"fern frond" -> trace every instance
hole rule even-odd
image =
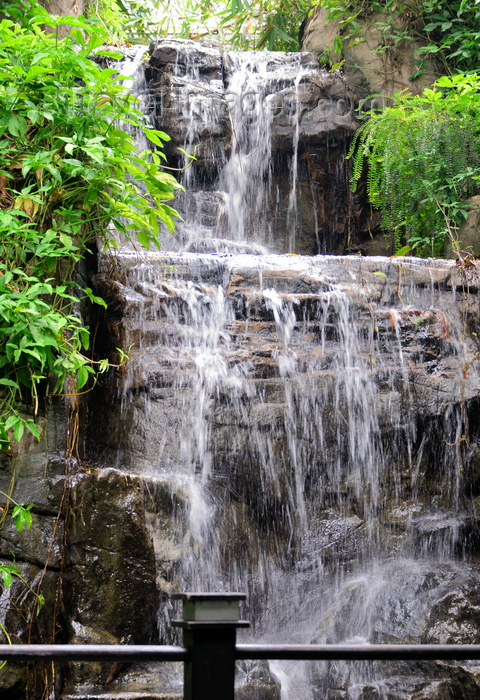
[[[431,251],[432,245],[439,251],[447,231],[455,228],[462,201],[479,191],[480,169],[480,86],[475,83],[469,88],[472,94],[465,108],[464,92],[460,94],[453,89],[439,100],[438,93],[431,91],[422,97],[400,96],[395,105],[370,118],[355,135],[347,157],[353,158],[352,177],[352,191],[356,190],[358,182],[366,170],[366,188],[371,204],[382,211],[382,225],[387,235],[393,235],[396,245],[400,245],[402,236],[407,236],[419,250]]]

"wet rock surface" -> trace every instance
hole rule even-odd
[[[53,448],[44,462],[45,446],[31,446],[17,461],[16,499],[35,503],[32,537],[18,536],[10,525],[4,527],[0,541],[2,561],[17,560],[27,580],[37,581],[48,553],[50,563],[44,576],[47,614],[35,620],[35,639],[49,639],[52,611],[58,604],[56,641],[75,643],[179,643],[170,623],[175,614],[169,595],[180,590],[247,590],[253,639],[273,642],[476,643],[480,640],[478,583],[479,407],[478,289],[476,278],[451,261],[348,257],[161,253],[102,257],[97,284],[110,306],[96,336],[102,354],[129,346],[130,363],[116,370],[88,396],[82,466]],[[468,700],[480,692],[478,665],[439,662],[391,664],[314,664],[287,672],[254,664],[238,668],[238,700],[279,700],[289,676],[291,699]],[[164,700],[181,697],[181,668],[93,663],[62,667],[62,699]],[[24,697],[24,671],[10,664],[0,681],[14,699]],[[47,423],[50,447],[65,440],[66,415],[60,411]],[[10,603],[5,600],[5,628],[23,639],[27,629]],[[53,527],[68,473],[68,518]],[[7,459],[2,465],[0,488],[7,493],[13,465]],[[13,601],[28,601],[18,581],[12,589]]]
[[[148,110],[156,127],[169,134],[171,140],[164,145],[171,165],[181,167],[187,163],[178,149],[183,149],[196,156],[183,177],[188,190],[175,201],[186,223],[179,225],[173,239],[164,238],[164,248],[209,252],[232,251],[231,244],[258,244],[270,251],[306,254],[319,253],[343,253],[368,240],[375,225],[365,205],[363,189],[352,195],[348,189],[349,166],[344,162],[351,138],[358,125],[355,115],[354,95],[341,76],[321,70],[314,53],[287,54],[268,52],[242,54],[225,52],[214,42],[195,42],[183,40],[163,40],[150,46],[150,58],[145,70]]]
[[[71,515],[67,546],[68,555],[65,584],[71,643],[130,644],[170,643],[171,639],[159,639],[157,616],[161,598],[172,591],[173,572],[182,554],[185,526],[182,522],[181,488],[160,479],[147,479],[112,468],[97,469],[77,476],[71,493]],[[114,695],[123,693],[127,697],[148,697],[147,688],[158,693],[162,700],[174,692],[167,686],[165,691],[160,692],[153,676],[165,677],[161,664],[152,664],[149,678],[141,664],[120,663],[114,666],[108,663],[72,664],[66,682],[71,694],[92,692],[107,685]],[[173,676],[178,689],[182,677],[178,670]]]
[[[451,643],[460,643],[459,629],[465,624],[464,594],[443,594],[448,590],[457,587],[475,598],[478,578],[476,567],[464,568],[457,566],[420,564],[412,565],[412,561],[399,561],[385,566],[371,578],[360,579],[346,587],[333,604],[339,606],[336,611],[328,610],[312,641],[334,643],[340,639],[345,639],[345,628],[342,623],[347,617],[347,610],[356,607],[364,613],[358,617],[360,623],[350,643],[364,641],[367,636],[373,643],[388,644],[446,643],[447,635],[440,641],[440,634],[434,635],[436,626],[445,626],[450,632]],[[361,698],[366,697],[417,700],[435,700],[439,698],[462,698],[475,697],[478,693],[479,667],[473,662],[430,662],[381,662],[363,663],[333,662],[313,665],[312,678],[316,697],[330,697]],[[479,629],[474,625],[467,630],[466,626],[464,639],[468,638],[473,644]],[[369,628],[368,608],[375,605],[377,612],[373,628]],[[439,610],[443,605],[449,608],[448,614],[442,615]],[[471,607],[471,614],[475,616],[475,606]]]
[[[129,366],[118,371],[90,406],[90,460],[141,476],[148,484],[154,475],[183,488],[183,552],[163,578],[173,587],[197,587],[199,561],[204,568],[201,586],[249,590],[249,616],[254,623],[254,636],[266,634],[275,641],[369,641],[379,643],[476,643],[479,632],[477,619],[478,543],[477,479],[478,401],[477,286],[471,275],[467,292],[464,272],[452,261],[399,259],[164,253],[103,259],[99,281],[110,302],[105,334],[114,347],[132,347]],[[392,665],[386,677],[383,664],[350,669],[345,665],[315,665],[309,680],[315,698],[426,700],[455,697],[462,684],[474,694],[478,692],[477,667],[442,663],[406,664]],[[241,698],[276,697],[276,689],[263,680],[246,678]],[[195,489],[197,476],[209,487],[203,495]],[[117,419],[119,401],[123,405],[121,423]],[[461,437],[468,421],[468,442]],[[207,565],[201,550],[209,551]]]
[[[267,662],[251,662],[248,664],[244,663],[237,664],[237,672],[235,696],[235,700],[281,700],[281,690],[279,682],[271,673]]]
[[[17,567],[21,576],[14,576],[11,587],[7,590],[2,586],[0,598],[1,643],[51,642],[55,629],[58,641],[63,641],[64,610],[57,602],[62,580],[64,524],[65,510],[62,506],[62,498],[68,490],[68,475],[75,461],[66,459],[65,449],[67,425],[67,408],[63,402],[55,401],[36,419],[42,439],[39,444],[30,436],[25,436],[20,447],[14,449],[11,455],[3,453],[0,457],[0,501],[2,515],[0,534],[0,560],[2,564]],[[27,671],[24,664],[8,663],[0,672],[0,696],[15,700],[24,700],[27,682],[33,696],[41,697],[44,690],[44,681],[52,675],[38,667],[32,667]],[[6,509],[6,494],[11,494],[15,502],[26,505],[32,503],[32,529],[18,532]],[[37,590],[44,596],[44,604],[39,606],[42,610],[37,614]],[[57,613],[57,627],[53,627],[54,609]]]

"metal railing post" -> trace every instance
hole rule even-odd
[[[171,623],[175,626],[183,628],[183,644],[189,651],[189,658],[184,667],[184,700],[234,700],[236,628],[249,626],[249,622],[239,620],[239,604],[247,595],[240,593],[186,593],[172,596],[183,601],[183,620]]]

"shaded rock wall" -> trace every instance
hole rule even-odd
[[[0,559],[3,564],[17,566],[24,580],[14,576],[12,586],[7,590],[3,589],[0,600],[0,620],[3,626],[0,636],[2,643],[6,643],[5,629],[14,643],[65,641],[65,611],[62,598],[64,555],[65,521],[67,514],[69,475],[75,468],[74,461],[66,458],[67,432],[67,410],[62,403],[57,402],[47,410],[45,418],[37,418],[42,439],[38,445],[32,436],[25,436],[19,448],[10,455],[1,454],[0,463],[0,500],[3,515],[6,501],[5,494],[11,493],[15,502],[26,505],[33,502],[31,530],[18,533],[9,515],[3,519],[0,534]],[[47,687],[53,685],[50,667],[31,666],[27,670],[24,664],[9,664],[0,673],[0,693],[13,700],[28,697],[41,697]],[[36,614],[37,592],[44,596],[45,602],[39,614]]]

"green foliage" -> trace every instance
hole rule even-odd
[[[154,40],[169,34],[185,38],[215,37],[237,49],[299,50],[298,33],[303,20],[315,5],[308,0],[189,0],[88,0],[87,11],[98,18],[114,38],[124,37],[131,41]],[[340,31],[329,51],[341,55],[344,47],[363,41],[358,35],[360,17],[366,20],[384,36],[384,44],[376,50],[384,53],[402,41],[421,37],[425,45],[416,52],[417,70],[411,79],[418,77],[424,69],[426,56],[435,55],[444,65],[447,72],[468,72],[477,70],[480,65],[480,3],[468,0],[384,0],[321,0],[319,4],[327,8],[329,21],[340,20]],[[332,63],[329,56],[324,56],[325,62]]]
[[[446,235],[456,244],[457,229],[467,215],[466,198],[478,193],[480,174],[480,77],[472,75],[458,75],[450,77],[444,76],[437,81],[434,89],[426,89],[422,96],[397,95],[393,106],[378,114],[372,114],[355,136],[349,157],[354,155],[352,185],[354,191],[365,166],[367,166],[367,190],[371,203],[382,211],[384,229],[387,235],[393,235],[398,249],[404,239],[420,254],[441,255]]]
[[[32,516],[31,511],[33,504],[26,506],[14,502],[10,495],[0,491],[0,493],[7,498],[7,510],[9,504],[13,502],[14,506],[11,516],[19,533],[26,529],[30,529],[32,524]],[[0,563],[0,575],[4,588],[7,589],[11,586],[14,576],[24,581],[19,568],[14,565],[4,564]],[[7,637],[6,629],[2,628]],[[26,584],[29,589],[30,587]]]
[[[453,72],[474,72],[480,70],[480,4],[471,0],[463,0],[451,3],[444,0],[424,0],[423,7],[423,19],[425,23],[422,30],[428,37],[431,43],[417,51],[418,55],[431,53],[437,55],[442,61],[446,68]]]
[[[88,289],[79,289],[73,281],[75,266],[95,240],[103,240],[105,246],[116,245],[112,229],[137,238],[141,246],[157,245],[160,221],[172,231],[176,213],[166,202],[173,199],[178,185],[173,177],[162,170],[162,151],[136,153],[134,138],[119,127],[126,122],[131,131],[142,130],[159,147],[169,136],[149,128],[113,68],[107,66],[107,59],[119,56],[99,49],[107,37],[105,32],[82,18],[52,17],[40,6],[29,2],[24,15],[18,16],[18,4],[2,6],[2,12],[18,17],[28,28],[5,18],[0,26],[0,450],[10,451],[12,442],[20,442],[25,432],[40,438],[37,414],[45,396],[61,392],[67,377],[75,377],[77,390],[81,390],[95,373],[94,364],[84,354],[89,348],[89,332],[73,309],[79,298],[86,297],[93,303],[105,304]],[[62,25],[71,28],[68,36],[60,40],[58,29]],[[33,406],[33,416],[25,417],[25,404]],[[41,23],[54,28],[50,34],[40,29]],[[142,192],[134,182],[143,182]],[[90,59],[95,51],[99,62]]]
[[[229,0],[225,2],[213,0],[115,0],[123,18],[122,30],[129,41],[148,41],[170,34],[183,38],[213,37],[227,43],[232,48],[243,49],[266,48],[272,50],[299,51],[298,34],[299,28],[310,7],[310,0]],[[102,5],[111,4],[114,0],[103,0],[98,11],[91,6],[91,11],[102,16]]]
[[[26,529],[30,529],[32,522],[32,515],[30,511],[34,505],[32,503],[25,507],[21,504],[17,504],[14,508],[12,512],[12,518],[18,531],[18,532],[22,532],[24,528]]]
[[[7,590],[11,585],[13,580],[13,576],[20,575],[20,571],[17,566],[0,564],[0,574],[4,586]]]
[[[296,51],[300,50],[298,35],[299,28],[310,7],[310,3],[300,0],[280,0],[276,1],[268,0],[232,0],[225,10],[219,15],[221,31],[236,48],[245,49],[261,49],[291,51]]]
[[[109,36],[109,40],[115,42],[122,41],[125,37],[125,29],[128,21],[128,17],[121,8],[121,3],[114,0],[85,0],[85,15],[91,19],[99,22],[104,30]]]
[[[435,56],[443,65],[447,73],[468,73],[480,70],[480,3],[472,0],[391,0],[321,0],[320,5],[327,8],[329,21],[340,20],[340,33],[331,49],[341,55],[344,47],[363,41],[357,34],[360,27],[359,18],[367,19],[371,26],[379,30],[384,39],[384,44],[376,49],[380,52],[391,50],[400,42],[420,38],[425,45],[415,51],[417,70],[410,78],[416,79],[425,68],[425,60],[427,56]]]

